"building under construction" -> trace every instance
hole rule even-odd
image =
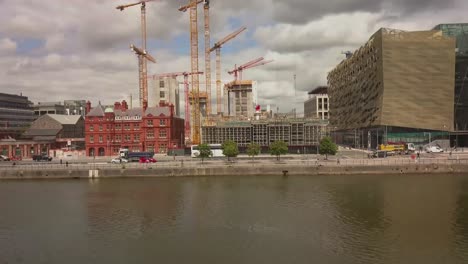
[[[238,80],[225,84],[224,91],[224,115],[239,118],[243,118],[247,119],[253,117],[255,112],[256,98],[256,82],[249,80]]]
[[[278,140],[281,140],[287,143],[291,152],[296,153],[315,153],[321,139],[329,134],[328,122],[324,120],[312,119],[272,119],[268,120],[252,121],[221,122],[214,126],[202,126],[202,142],[209,144],[221,144],[229,139],[236,142],[241,149],[245,148],[248,144],[253,143],[259,144],[264,150],[272,143]]]

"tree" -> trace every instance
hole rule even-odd
[[[204,160],[204,159],[209,157],[212,156],[212,152],[210,146],[207,144],[200,144],[198,147],[199,152],[198,157],[202,159],[202,164]]]
[[[283,155],[288,153],[288,148],[287,144],[283,141],[279,140],[274,142],[270,145],[270,151],[271,155],[275,155],[276,156],[278,161],[280,160],[280,155],[284,154]]]
[[[326,156],[325,159],[328,159],[328,155],[335,155],[337,152],[338,148],[336,144],[332,141],[330,137],[324,137],[321,141],[320,143],[319,152],[321,155],[325,155]]]
[[[237,157],[239,153],[237,143],[231,140],[227,140],[222,144],[223,154],[224,155],[228,158],[228,161],[230,161],[230,157]]]
[[[247,148],[247,153],[252,159],[253,160],[255,156],[259,155],[260,153],[261,148],[259,144],[254,143],[250,143]]]

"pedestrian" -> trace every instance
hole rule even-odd
[[[62,159],[60,159],[60,163],[62,166]]]
[[[420,152],[417,152],[417,157],[419,160],[420,156]]]
[[[66,167],[68,167],[68,161],[66,161]]]

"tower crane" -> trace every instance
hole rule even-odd
[[[208,0],[204,0],[204,26],[205,44],[204,42],[205,48],[205,80],[206,84],[207,102],[207,116],[210,116],[212,114],[211,105],[211,69],[210,36],[210,22],[209,15],[210,1]]]
[[[191,137],[191,128],[190,121],[191,117],[190,112],[190,105],[189,86],[189,82],[188,80],[189,76],[196,75],[200,75],[204,73],[202,72],[174,72],[170,73],[167,73],[157,74],[149,76],[149,78],[153,78],[154,80],[167,77],[171,78],[175,78],[179,76],[184,76],[184,86],[185,108],[185,137],[188,139],[192,138]]]
[[[138,2],[130,4],[120,5],[115,8],[121,11],[127,8],[132,6],[141,5],[141,24],[142,44],[142,48],[139,54],[132,46],[132,50],[138,55],[139,65],[139,70],[140,98],[140,106],[143,108],[144,102],[148,103],[148,94],[147,71],[147,62],[148,56],[143,56],[143,52],[146,55],[146,44],[147,40],[146,27],[146,3],[148,2],[157,1],[155,0],[143,0]]]
[[[136,54],[138,58],[139,68],[139,76],[140,98],[140,107],[144,107],[145,103],[147,106],[148,98],[148,94],[147,85],[146,74],[143,74],[144,71],[142,69],[147,66],[144,63],[144,61],[148,60],[156,64],[156,60],[149,54],[146,51],[136,47],[132,44],[133,45],[130,45],[131,50]]]
[[[183,6],[178,9],[180,11],[185,12],[190,9],[190,28],[191,62],[191,72],[199,72],[198,67],[198,36],[197,5],[204,0],[190,0],[189,4]],[[200,144],[200,138],[201,120],[200,116],[201,114],[200,107],[200,102],[199,79],[198,74],[194,74],[191,76],[192,80],[192,91],[194,100],[193,101],[194,107],[192,108],[194,133],[193,132],[192,144]]]
[[[235,80],[236,82],[239,78],[239,80],[242,80],[242,71],[247,69],[263,65],[273,62],[273,60],[264,61],[264,58],[262,57],[255,59],[246,63],[242,65],[237,67],[237,66],[232,70],[228,72],[230,75],[234,74]]]
[[[219,41],[215,43],[213,47],[209,50],[210,53],[216,50],[216,91],[217,113],[220,113],[221,111],[222,98],[221,97],[221,47],[226,43],[234,38],[242,32],[248,28],[244,27],[241,27],[241,28],[230,34],[225,37]]]

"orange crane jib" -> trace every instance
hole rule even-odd
[[[194,2],[184,6],[182,6],[177,10],[184,12],[186,12],[188,9],[201,3],[205,1],[203,0],[199,0],[196,2]]]
[[[214,44],[214,45],[210,50],[210,52],[212,52],[218,48],[221,48],[221,46],[230,40],[234,38],[248,28],[244,27],[241,27],[241,28],[234,32],[230,34],[224,38]]]
[[[227,72],[230,74],[234,74],[235,78],[236,81],[238,77],[238,73],[239,73],[239,77],[242,81],[242,72],[243,70],[259,66],[264,65],[268,63],[273,62],[273,60],[264,61],[264,58],[262,57],[255,59],[240,66],[234,66],[236,67],[232,70]]]
[[[157,1],[155,0],[142,0],[142,1],[135,3],[123,5],[117,6],[116,9],[117,9],[121,11],[122,11],[126,8],[137,5],[144,4],[147,2]]]

